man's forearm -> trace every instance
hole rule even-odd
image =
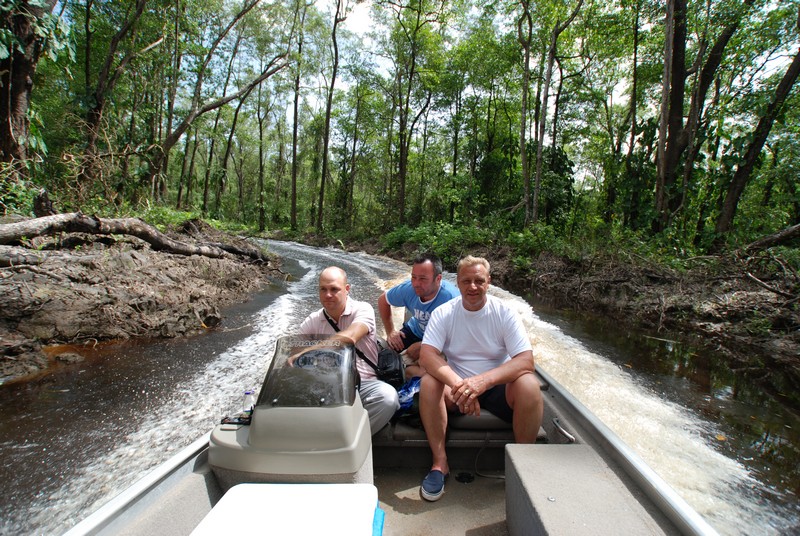
[[[442,354],[432,346],[424,343],[421,344],[420,351],[419,364],[424,368],[426,372],[434,377],[440,382],[446,385],[451,386],[460,380],[459,376],[455,373],[444,358]]]
[[[495,385],[506,384],[514,381],[524,374],[534,373],[532,352],[526,351],[513,357],[513,358],[492,370],[490,384]]]

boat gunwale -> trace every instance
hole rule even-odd
[[[72,536],[96,534],[109,528],[112,524],[138,513],[139,507],[143,509],[148,507],[150,502],[156,498],[150,495],[157,489],[172,479],[180,478],[189,473],[193,472],[197,459],[205,453],[208,449],[211,431],[205,433],[164,462],[156,466],[142,477],[110,500],[66,532],[63,536]]]
[[[549,386],[550,393],[559,396],[569,419],[575,419],[574,426],[585,431],[602,457],[616,464],[655,506],[682,534],[701,536],[715,536],[719,534],[685,500],[613,431],[560,384],[538,366],[536,371]],[[133,518],[150,505],[161,494],[152,495],[159,487],[167,486],[171,480],[177,480],[195,470],[198,459],[207,453],[211,432],[210,430],[168,459],[71,528],[64,536],[71,536],[102,533],[114,524]]]
[[[618,464],[623,472],[632,480],[655,505],[678,529],[682,534],[702,536],[718,536],[718,532],[693,508],[626,443],[581,402],[548,374],[537,367],[536,372],[549,383],[551,389],[559,394],[569,406],[572,413],[570,417],[578,420],[577,425],[585,430],[611,460]]]

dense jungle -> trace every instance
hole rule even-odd
[[[800,0],[439,1],[149,0],[103,1],[9,0],[0,9],[0,302],[0,326],[3,382],[45,369],[58,352],[52,345],[145,336],[180,336],[220,324],[219,307],[242,299],[280,273],[280,262],[241,238],[272,237],[382,254],[409,261],[417,251],[434,250],[451,270],[463,254],[483,254],[493,263],[494,283],[578,310],[598,312],[658,336],[690,339],[728,354],[733,368],[768,382],[772,370],[788,371],[794,382],[774,395],[800,407],[800,199],[797,77],[800,73]]]

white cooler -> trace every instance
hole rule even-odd
[[[325,536],[343,535],[350,536],[378,536],[382,534],[384,513],[379,507],[377,488],[371,484],[275,484],[252,483],[236,485],[227,492],[194,530],[192,536],[240,534],[260,535]]]

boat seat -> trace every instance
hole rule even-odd
[[[446,446],[451,467],[473,468],[477,464],[476,460],[480,457],[482,469],[502,470],[505,462],[504,446],[515,441],[511,425],[486,411],[482,411],[480,417],[459,415],[451,416],[447,434]],[[429,466],[431,456],[425,432],[421,425],[414,425],[403,419],[397,419],[372,436],[373,464],[377,467],[418,467]],[[537,442],[547,442],[547,435],[544,429],[540,427]]]
[[[534,536],[552,534],[568,534],[572,536],[594,536],[600,534],[624,534],[657,535],[672,534],[663,529],[667,524],[654,518],[658,513],[647,509],[641,497],[633,493],[626,484],[589,445],[579,444],[547,445],[513,445],[506,446],[506,514],[508,533],[512,536]]]
[[[449,415],[446,443],[449,459],[452,467],[467,467],[471,468],[477,464],[476,460],[480,457],[482,468],[502,470],[505,463],[504,446],[515,441],[511,424],[500,419],[487,410],[482,410],[479,417],[468,415]],[[374,467],[418,467],[429,466],[431,456],[425,432],[417,416],[396,418],[372,436],[373,461]],[[544,428],[540,427],[536,443],[548,443],[548,437]],[[541,376],[537,375],[542,392],[548,391],[549,386]]]
[[[487,410],[483,409],[479,417],[471,415],[457,414],[450,414],[448,421],[448,427],[452,430],[507,430],[511,429],[511,424],[499,418]]]

